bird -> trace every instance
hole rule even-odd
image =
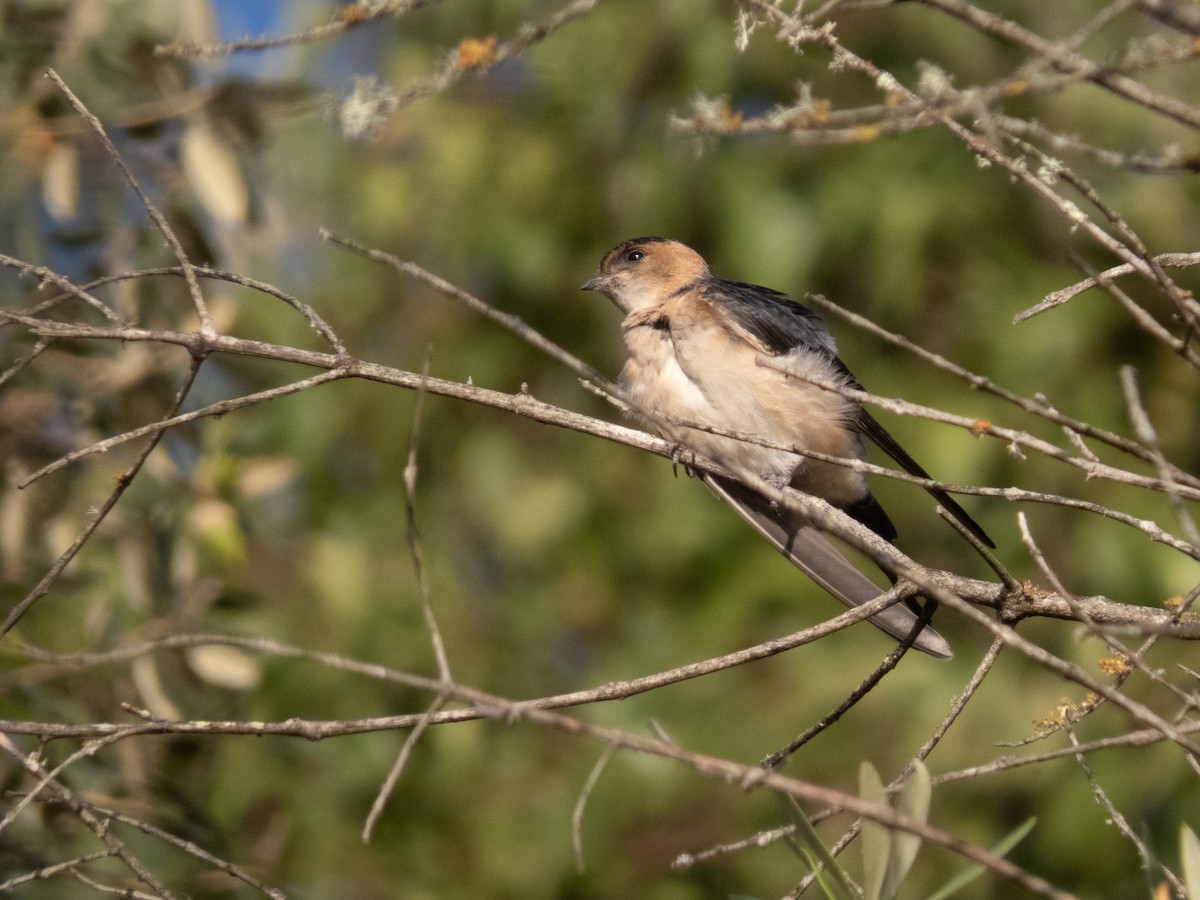
[[[750,473],[777,487],[791,487],[829,502],[891,543],[898,531],[858,470],[778,448],[782,447],[865,461],[869,439],[908,472],[923,479],[931,477],[860,403],[813,381],[861,390],[861,385],[839,357],[834,336],[817,313],[783,293],[763,286],[715,278],[703,257],[684,243],[651,235],[624,241],[605,254],[595,275],[580,287],[607,296],[626,315],[621,326],[627,357],[619,380],[636,413],[676,446],[707,457],[728,471]],[[847,606],[861,606],[885,591],[860,571],[804,516],[734,478],[698,470],[699,478],[802,571]],[[868,620],[898,640],[903,640],[918,622],[916,605],[895,604]],[[940,488],[929,487],[936,500],[985,546],[995,543],[954,499]],[[912,646],[937,658],[952,658],[953,651],[946,639],[926,624]],[[768,447],[727,434],[753,435],[777,446]]]

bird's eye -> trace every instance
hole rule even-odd
[[[645,258],[646,255],[644,251],[639,249],[631,249],[625,253],[625,259],[629,262],[638,262]]]

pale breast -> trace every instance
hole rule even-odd
[[[759,351],[706,318],[690,318],[677,312],[668,328],[641,325],[626,328],[624,335],[629,356],[621,380],[638,406],[647,412],[659,432],[735,470],[743,469],[778,482],[786,482],[840,504],[860,498],[866,489],[862,476],[847,469],[811,461],[799,455],[664,422],[658,416],[694,422],[832,455],[861,457],[863,443],[855,430],[847,427],[854,404],[831,392],[758,363]],[[790,358],[797,372],[831,380],[840,376],[826,355],[800,352]]]
[[[650,413],[697,421],[708,421],[715,412],[699,385],[683,371],[676,356],[671,338],[666,330],[650,327],[638,327],[625,331],[625,340],[628,356],[620,381],[640,407]]]

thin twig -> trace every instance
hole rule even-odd
[[[932,780],[934,786],[978,779],[986,775],[1004,773],[1016,769],[1071,757],[1077,752],[1092,753],[1113,749],[1137,748],[1151,746],[1167,739],[1158,729],[1140,729],[1124,734],[1081,743],[1078,751],[1070,747],[1019,757],[1003,755],[986,763],[934,776]],[[1188,733],[1200,733],[1200,723],[1184,723],[1181,727]]]
[[[28,351],[16,358],[10,366],[0,374],[0,387],[2,387],[9,381],[21,372],[47,349],[49,345],[49,341],[39,338]]]
[[[112,857],[114,854],[111,848],[89,854],[54,864],[11,878],[0,883],[0,893],[10,893],[16,888],[34,881],[47,880],[77,867],[96,861]]]
[[[572,811],[571,824],[572,845],[574,850],[577,872],[583,874],[586,870],[583,847],[582,830],[583,815],[588,801],[603,772],[617,749],[615,745],[610,744],[605,747],[584,783]]]
[[[719,758],[684,750],[674,744],[592,724],[554,712],[527,708],[520,704],[504,712],[509,716],[515,715],[572,734],[583,734],[625,749],[679,761],[703,775],[739,785],[745,791],[761,786],[797,799],[838,808],[878,823],[888,828],[914,834],[929,844],[935,844],[982,865],[995,874],[1010,880],[1035,895],[1066,900],[1074,896],[1006,860],[930,825],[920,822],[887,807],[869,803],[854,795],[780,775],[755,766],[743,765]]]
[[[538,401],[527,393],[506,394],[472,385],[438,379],[341,356],[225,336],[207,340],[197,334],[128,328],[110,329],[18,318],[36,333],[60,339],[71,338],[155,342],[180,345],[196,353],[229,353],[289,361],[318,368],[339,370],[345,375],[481,404],[522,415],[533,420],[589,434],[672,458],[678,447],[642,431],[595,419]],[[1095,623],[1109,625],[1124,625],[1154,629],[1172,629],[1174,621],[1168,613],[1139,606],[1124,606],[1100,597],[1082,599]],[[1012,597],[1002,587],[942,573],[940,582],[971,602],[997,607],[1011,603]],[[826,517],[819,524],[841,534],[845,528],[856,529],[860,539],[871,542],[861,550],[885,568],[896,565],[895,548],[882,543],[843,514],[834,522]],[[1028,594],[1022,600],[1020,615],[1047,615],[1059,618],[1072,618],[1071,610],[1059,597]],[[696,460],[703,470],[738,478],[746,474],[766,496],[779,496],[778,487],[764,482],[752,473],[727,473],[715,463]],[[890,401],[861,392],[844,391],[850,397],[880,404],[898,413],[918,414],[916,405]],[[1135,476],[1122,479],[1120,470],[1089,471],[1161,490],[1160,480]],[[1049,450],[1081,466],[1087,462],[1046,445]],[[1003,437],[1016,437],[1015,433],[991,425],[991,432]],[[1168,543],[1171,539],[1143,525],[1149,535]],[[1191,636],[1186,628],[1172,631],[1179,637]],[[1000,495],[1019,497],[1006,488]],[[16,315],[0,310],[0,319]],[[841,386],[828,385],[829,390],[845,390]],[[923,569],[926,580],[934,574]],[[1179,488],[1185,494],[1200,493]]]
[[[296,33],[274,36],[267,36],[207,44],[180,42],[159,45],[154,49],[157,55],[197,59],[207,59],[232,55],[239,52],[264,50],[310,43],[339,35],[352,29],[383,18],[397,18],[410,11],[431,5],[436,0],[390,0],[390,2],[373,4],[351,3],[337,7],[331,20]]]
[[[178,848],[187,854],[240,881],[259,891],[274,900],[286,900],[286,894],[256,878],[243,868],[215,855],[192,841],[186,840],[152,824],[132,817],[114,809],[103,807],[87,799],[86,806],[104,819],[123,823],[149,836]]]
[[[416,279],[489,321],[502,327],[548,357],[558,362],[605,395],[620,395],[619,389],[593,368],[512,314],[501,310],[414,263],[335,235],[323,229],[320,236],[328,242],[369,259],[386,264],[402,274]]]
[[[1101,283],[1101,278],[1111,280],[1134,272],[1134,267],[1127,262],[1094,274],[1072,285],[1046,295],[1039,303],[1014,315],[1012,322],[1017,324],[1048,310],[1061,305]],[[1200,265],[1200,253],[1168,253],[1158,255],[1152,258],[1159,264],[1166,267],[1192,268]]]
[[[966,686],[953,700],[950,709],[929,738],[918,751],[915,758],[922,761],[926,760],[961,714],[967,704],[975,695],[987,675],[991,670],[1005,643],[996,638],[982,658]],[[829,850],[834,856],[840,855],[857,837],[861,830],[861,821],[854,821]],[[890,793],[896,791],[910,775],[915,765],[910,761],[887,786]],[[810,872],[788,896],[795,897],[806,891],[814,878],[814,874]]]
[[[43,794],[56,800],[71,810],[96,836],[108,849],[111,855],[119,859],[133,872],[136,877],[153,890],[158,900],[175,900],[175,896],[126,846],[124,842],[112,834],[104,818],[93,813],[84,801],[63,785],[54,780],[42,784],[41,790]],[[22,752],[5,734],[0,733],[0,749],[12,756],[25,771],[42,780],[47,773],[45,767],[35,758]]]
[[[104,303],[94,296],[84,287],[78,286],[65,277],[45,267],[35,266],[0,252],[0,264],[34,278],[41,284],[53,284],[63,292],[62,297],[77,297],[93,308],[97,310],[110,322],[117,325],[125,324],[124,320]],[[55,298],[54,302],[46,301],[33,309],[32,314],[37,315],[45,308],[49,308],[57,303],[60,298]]]
[[[332,369],[291,384],[213,403],[188,413],[172,416],[93,443],[87,446],[71,452],[24,478],[17,486],[22,489],[74,462],[95,454],[104,453],[121,444],[149,435],[156,435],[184,424],[205,418],[218,418],[240,409],[304,391],[319,385],[345,378],[346,372]]]
[[[468,76],[489,70],[504,61],[519,55],[566,25],[589,13],[602,0],[573,0],[539,23],[530,22],[522,26],[515,35],[503,42],[490,41],[482,52],[469,59],[459,50],[452,52],[440,71],[408,87],[397,99],[397,108],[402,108],[416,101],[448,89]]]
[[[143,189],[134,174],[112,142],[100,121],[81,101],[54,70],[47,68],[46,75],[61,91],[79,116],[89,124],[101,142],[109,156],[118,167],[127,182],[138,196],[151,219],[168,244],[181,268],[199,320],[201,334],[208,336],[216,334],[208,313],[207,307],[193,267],[178,238],[164,216]]]
[[[0,821],[0,833],[11,825],[28,805],[41,796],[48,786],[59,779],[63,772],[77,761],[91,757],[113,742],[114,738],[110,737],[87,741],[80,749],[69,755],[61,762],[46,772],[27,794],[20,801],[16,803]]]
[[[1192,128],[1200,128],[1200,109],[1193,105],[1156,93],[1135,80],[1076,54],[1061,43],[1048,40],[1012,21],[990,11],[975,6],[965,0],[918,0],[921,4],[938,10],[968,23],[981,31],[1001,37],[1037,55],[1057,69],[1090,81],[1107,90],[1144,108],[1161,114]]]
[[[454,681],[440,629],[433,611],[427,574],[425,570],[422,546],[416,515],[415,498],[418,471],[417,460],[419,429],[426,390],[418,389],[414,409],[408,458],[404,471],[404,480],[406,495],[406,536],[419,588],[422,611],[436,660],[440,680],[448,686]],[[388,775],[376,796],[363,828],[362,837],[364,843],[369,842],[375,825],[396,785],[417,742],[445,701],[447,695],[441,691],[407,737]],[[431,355],[429,350],[423,362],[422,377],[427,379]]]
[[[1160,478],[1143,476],[1066,451],[1030,434],[999,426],[989,421],[949,413],[909,401],[886,397],[847,387],[842,383],[818,377],[799,371],[795,361],[786,358],[760,357],[759,363],[861,403],[878,407],[896,415],[921,418],[955,426],[976,435],[987,435],[1004,440],[1011,445],[1029,449],[1084,471],[1092,478],[1098,477],[1166,493],[1171,487],[1190,499],[1200,500],[1200,487],[1181,484],[1174,480],[1169,485]]]
[[[1142,443],[1151,451],[1157,471],[1167,486],[1167,494],[1175,510],[1185,535],[1193,545],[1200,546],[1200,530],[1177,489],[1173,475],[1173,468],[1163,456],[1156,431],[1141,401],[1136,371],[1132,366],[1121,366],[1118,372],[1123,397],[1135,432]]]
[[[376,795],[365,821],[361,836],[363,843],[370,843],[374,829],[410,758],[415,746],[447,699],[445,693],[439,693],[424,713],[416,722],[407,736],[388,774]]]
[[[67,549],[58,558],[43,577],[8,614],[0,630],[0,637],[8,633],[35,602],[47,594],[66,568],[105,519],[141,470],[149,456],[158,445],[165,431],[160,430],[154,433],[136,457],[132,465],[117,476],[115,488]],[[193,356],[190,368],[169,409],[166,418],[173,416],[183,404],[195,380],[203,361],[203,356]]]
[[[416,577],[418,582],[423,615],[434,652],[440,678],[447,683],[452,683],[453,678],[442,635],[432,608],[431,592],[425,568],[415,503],[418,470],[417,453],[419,429],[426,390],[423,386],[417,390],[413,418],[408,459],[403,473],[406,496],[407,539]],[[427,381],[431,354],[427,352],[422,371],[423,382]]]
[[[249,276],[194,264],[193,269],[197,277],[222,281],[250,289],[276,298],[303,315],[312,329],[326,341],[334,352],[340,355],[346,353],[346,347],[329,324],[308,304],[272,285]],[[162,266],[102,276],[80,286],[76,290],[89,291],[105,285],[144,278],[168,275],[184,277],[184,268],[177,266]],[[47,299],[21,312],[27,316],[39,316],[74,294],[68,292]],[[7,258],[0,254],[0,263],[4,263]]]
[[[1152,462],[1152,455],[1148,449],[1125,436],[1093,425],[1062,413],[1042,400],[1028,398],[998,384],[988,377],[974,372],[916,344],[905,337],[885,329],[860,314],[848,310],[820,295],[808,294],[806,299],[823,311],[832,313],[856,327],[892,345],[900,348],[935,367],[965,381],[978,391],[996,396],[1024,412],[1035,415],[1076,433],[1102,442],[1146,462]],[[1176,477],[1191,478],[1191,483],[1200,487],[1200,479],[1180,472]],[[1196,260],[1200,264],[1200,253]]]
[[[902,641],[898,643],[868,677],[861,682],[839,706],[830,712],[784,747],[767,756],[759,765],[771,770],[778,768],[793,754],[811,740],[836,722],[871,691],[882,679],[897,666],[931,618],[935,608],[935,604],[927,603],[921,610],[910,631]]]
[[[1113,825],[1134,847],[1140,860],[1142,869],[1149,878],[1155,865],[1155,858],[1143,840],[1139,837],[1123,815],[1111,801],[1088,762],[1084,753],[1080,752],[1081,745],[1072,726],[1068,723],[1066,730],[1077,762],[1083,772],[1094,795],[1106,812],[1107,822]],[[1171,883],[1177,895],[1182,897],[1187,895],[1182,882],[1166,865],[1158,862],[1162,873]]]

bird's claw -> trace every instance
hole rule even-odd
[[[672,448],[671,456],[673,475],[678,478],[678,465],[683,464],[686,477],[694,477],[696,473],[695,468],[695,452],[681,444],[675,443]],[[683,462],[684,453],[690,454],[691,462]]]

